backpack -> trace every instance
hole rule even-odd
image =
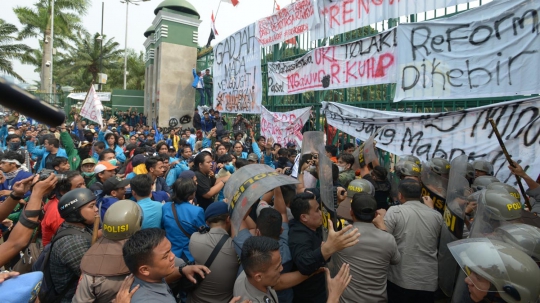
[[[57,232],[49,244],[44,249],[37,261],[34,265],[33,269],[39,270],[43,271],[43,279],[40,291],[38,295],[40,302],[49,303],[56,303],[61,301],[66,294],[79,279],[76,275],[65,287],[61,293],[56,292],[52,278],[49,265],[50,257],[54,243],[65,236],[76,235],[81,235],[91,241],[92,235],[89,233],[81,231],[75,228],[67,228]]]
[[[215,120],[216,134],[217,136],[221,136],[225,131],[225,130],[222,119],[224,118],[220,117],[219,119]]]

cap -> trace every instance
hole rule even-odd
[[[135,167],[143,163],[145,163],[146,159],[146,158],[143,154],[139,154],[135,156],[134,156],[132,160],[132,166]]]
[[[94,173],[100,173],[104,171],[111,170],[113,170],[117,168],[117,166],[112,165],[110,162],[106,161],[100,161],[96,166],[94,169]]]
[[[202,152],[207,152],[211,154],[212,154],[212,149],[210,148],[205,148],[200,151]]]
[[[242,114],[241,113],[237,113],[237,116],[242,116]]]
[[[90,157],[91,158],[87,158],[82,161],[81,165],[90,164],[94,164],[94,165],[96,164],[96,160],[94,158]]]
[[[367,193],[356,193],[353,197],[351,205],[351,208],[357,218],[363,221],[369,221],[375,217],[373,216],[377,209],[377,203],[374,197]]]
[[[296,144],[293,142],[291,141],[287,143],[286,146],[287,148],[296,147]]]
[[[230,213],[228,211],[228,204],[222,201],[218,201],[220,202],[215,202],[210,204],[205,211],[205,220],[207,220],[210,218],[221,215]]]
[[[2,301],[5,302],[21,303],[24,302],[32,302],[36,299],[37,293],[39,293],[40,288],[43,277],[43,273],[40,271],[24,274],[10,278],[1,283],[0,284],[0,293],[2,293]]]
[[[130,180],[123,180],[119,177],[115,176],[106,180],[103,185],[103,193],[107,195],[110,195],[113,190],[127,186],[130,182]]]
[[[247,158],[248,161],[253,161],[258,162],[259,158],[258,157],[255,153],[250,153]]]

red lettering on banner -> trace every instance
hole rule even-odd
[[[326,48],[315,49],[315,61],[317,65],[323,65],[325,64],[325,60],[331,63],[335,62],[335,47],[324,47]]]
[[[384,77],[386,74],[386,70],[391,66],[394,64],[394,57],[391,53],[387,53],[380,56],[378,62],[376,71],[374,77],[377,78]]]
[[[342,17],[342,23],[345,24],[353,22],[352,13],[353,12],[352,8],[350,9],[346,9],[348,8],[346,7],[354,2],[354,0],[344,0],[342,3],[343,14]]]
[[[312,73],[307,74],[302,76],[301,77],[299,73],[295,73],[287,77],[288,81],[288,92],[291,93],[302,90],[321,87],[322,86],[321,81],[325,74],[324,70],[320,70],[320,71]]]
[[[331,66],[332,83],[336,83],[340,83],[338,76],[340,71],[340,65],[336,63],[333,63]],[[335,78],[335,82],[334,81]]]
[[[335,5],[330,7],[330,27],[334,27],[333,26],[334,21],[339,26],[340,24],[338,20],[337,16],[340,12],[339,6],[337,5]]]

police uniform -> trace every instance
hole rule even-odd
[[[235,282],[234,289],[233,293],[235,297],[237,296],[241,296],[241,301],[250,300],[254,303],[278,303],[278,298],[276,293],[274,289],[270,287],[267,288],[267,292],[263,292],[258,289],[250,283],[244,271],[238,277]]]
[[[129,271],[123,259],[122,248],[126,240],[115,241],[102,237],[90,248],[84,256],[81,262],[81,271],[82,273],[76,293],[73,299],[73,303],[94,302],[112,302],[120,288],[122,283],[129,272]]]

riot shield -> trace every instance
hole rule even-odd
[[[238,232],[242,221],[253,204],[265,193],[279,186],[299,183],[299,181],[289,176],[277,173],[275,170],[264,164],[252,164],[243,167],[235,172],[229,179],[224,189],[224,194],[229,204],[229,210],[233,227]]]
[[[537,302],[540,291],[540,270],[533,259],[520,250],[507,243],[492,239],[484,238],[475,238],[473,239],[465,239],[453,242],[448,245],[451,253],[462,270],[463,274],[457,284],[452,302]]]
[[[533,258],[537,263],[540,263],[540,228],[531,225],[518,223],[516,224],[510,224],[499,227],[495,230],[495,235],[497,239],[509,244],[522,251]]]
[[[422,185],[422,196],[429,196],[433,200],[435,209],[444,215],[444,209],[446,202],[446,196],[448,184],[448,179],[442,176],[435,173],[431,168],[427,162],[422,165],[421,177]]]
[[[444,273],[439,276],[439,285],[444,294],[451,297],[454,288],[454,284],[458,271],[458,267],[448,248],[447,244],[462,238],[465,224],[464,219],[464,209],[467,203],[467,197],[471,191],[469,184],[466,178],[468,156],[462,155],[451,161],[451,165],[447,190],[446,201],[443,218],[445,223],[441,231],[438,258],[438,265],[439,273]]]
[[[317,154],[320,152],[319,150],[321,146],[323,147],[323,151],[325,151],[324,148],[325,144],[324,143],[324,133],[319,131],[308,131],[303,134],[303,137],[301,151],[302,154],[307,154],[311,153],[313,154]],[[323,152],[322,155],[325,155],[325,152]]]
[[[367,165],[371,163],[378,163],[379,158],[377,149],[374,144],[376,143],[375,139],[381,131],[385,129],[384,127],[377,129],[361,146],[358,155],[358,161],[360,166]]]

